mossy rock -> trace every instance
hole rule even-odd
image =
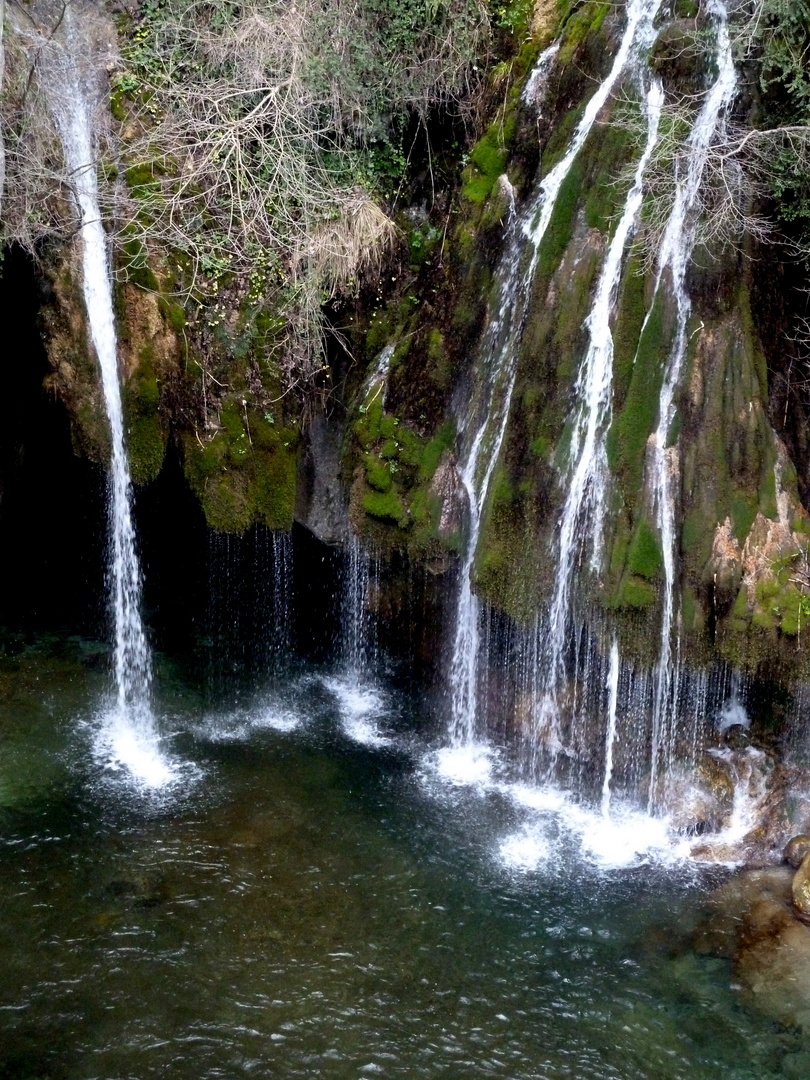
[[[284,427],[269,414],[265,416],[240,411],[238,403],[230,402],[221,410],[219,430],[202,447],[194,434],[186,434],[183,441],[185,473],[192,488],[199,497],[209,525],[218,532],[243,533],[255,520],[273,529],[289,530],[293,522],[297,480],[297,453],[300,437],[296,429]]]
[[[150,351],[146,346],[142,351],[140,364],[123,388],[122,399],[126,444],[131,478],[137,484],[142,484],[154,479],[159,474],[164,460],[167,442],[167,434],[159,412],[160,391]]]
[[[622,584],[617,604],[621,607],[633,610],[643,610],[653,607],[657,602],[657,593],[655,589],[649,582],[637,577],[628,576]]]

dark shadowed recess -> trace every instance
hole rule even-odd
[[[0,324],[4,328],[0,362],[4,407],[0,435],[0,627],[4,627],[4,648],[16,638],[40,630],[97,635],[103,626],[104,532],[104,477],[101,469],[73,453],[68,416],[60,403],[42,387],[49,368],[37,324],[40,304],[46,297],[47,283],[38,274],[33,261],[19,249],[6,250],[0,270]]]

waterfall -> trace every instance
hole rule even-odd
[[[514,222],[496,273],[497,289],[478,364],[485,373],[484,387],[472,398],[459,426],[462,443],[467,445],[461,454],[461,478],[469,500],[469,531],[466,553],[461,570],[450,676],[451,717],[450,742],[457,747],[474,743],[477,731],[477,687],[481,645],[479,604],[472,587],[472,575],[483,513],[494,471],[503,444],[515,382],[517,351],[540,251],[561,188],[598,117],[625,68],[650,39],[651,26],[662,0],[630,0],[627,9],[627,24],[609,73],[590,99],[563,158],[544,177],[524,213]],[[542,54],[530,79],[532,101],[537,102],[558,50],[556,43]],[[530,255],[523,270],[525,247]]]
[[[117,344],[107,244],[99,205],[94,138],[94,115],[100,102],[96,65],[84,55],[88,47],[70,9],[66,8],[59,37],[41,65],[40,76],[62,140],[66,169],[81,222],[80,235],[83,277],[83,295],[92,344],[98,359],[111,439],[109,494],[109,584],[114,633],[114,673],[117,695],[114,708],[105,721],[102,736],[103,748],[113,767],[125,767],[138,782],[150,787],[162,786],[173,776],[173,769],[160,752],[150,701],[151,659],[141,617],[141,580],[132,515],[132,490],[125,445]]]
[[[343,629],[344,655],[347,668],[356,677],[368,678],[372,673],[376,642],[373,623],[369,613],[369,594],[372,578],[376,581],[377,575],[376,561],[372,570],[372,559],[355,534],[351,533],[344,567],[343,584]]]
[[[613,364],[614,345],[610,322],[614,309],[626,250],[636,226],[642,203],[644,176],[657,140],[664,95],[660,80],[653,79],[646,95],[645,106],[647,125],[646,145],[637,166],[632,187],[627,197],[622,215],[608,249],[585,325],[589,336],[589,344],[575,384],[578,404],[573,415],[569,469],[565,477],[567,492],[556,536],[558,548],[557,570],[548,626],[549,657],[546,673],[546,690],[540,706],[540,725],[551,729],[551,746],[560,744],[557,694],[565,679],[564,665],[571,620],[572,592],[579,554],[589,535],[592,543],[591,568],[597,573],[601,568],[608,470],[605,440],[612,416]]]
[[[658,420],[651,442],[649,469],[654,510],[662,544],[665,579],[659,658],[656,671],[652,732],[652,758],[648,802],[653,811],[661,800],[658,790],[659,772],[662,766],[665,775],[673,751],[679,672],[679,633],[673,656],[673,631],[676,627],[676,529],[675,486],[679,470],[677,445],[668,447],[668,436],[675,415],[674,400],[687,350],[687,335],[691,304],[686,285],[686,274],[696,239],[698,196],[710,148],[737,93],[737,81],[726,7],[721,0],[707,0],[707,9],[716,22],[715,78],[686,141],[686,164],[677,177],[674,201],[658,254],[656,282],[652,301],[646,316],[642,336],[656,303],[665,271],[669,270],[676,307],[676,329],[674,342],[666,365],[660,394]]]
[[[344,558],[341,589],[342,661],[338,673],[325,678],[324,682],[337,701],[343,732],[354,741],[369,746],[383,746],[389,740],[378,730],[378,722],[386,710],[386,698],[378,679],[379,656],[377,647],[376,618],[371,610],[372,591],[376,591],[379,581],[379,559],[364,549],[356,535],[352,531]]]
[[[206,669],[210,693],[229,697],[238,696],[248,686],[253,690],[256,684],[262,687],[288,670],[292,647],[290,628],[292,613],[292,541],[290,532],[274,531],[257,524],[242,536],[209,532],[207,637],[209,657]]]

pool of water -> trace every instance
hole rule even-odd
[[[0,668],[0,1078],[74,1078],[401,1077],[706,1080],[759,1080],[787,1076],[802,1047],[799,1036],[748,1012],[733,993],[728,965],[678,945],[704,895],[724,873],[642,858],[621,867],[607,865],[582,824],[497,780],[497,763],[480,754],[467,774],[456,773],[420,730],[413,703],[334,673],[300,672],[236,710],[209,707],[202,692],[166,667],[159,676],[160,722],[174,779],[158,791],[143,787],[96,751],[105,680],[86,642],[28,651]]]

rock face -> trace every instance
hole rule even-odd
[[[347,498],[340,474],[341,427],[321,416],[316,416],[308,428],[305,447],[299,461],[299,476],[296,504],[296,520],[307,528],[324,543],[333,544],[346,542],[349,532]]]
[[[438,536],[443,539],[448,539],[461,531],[468,502],[465,490],[458,470],[456,458],[450,450],[444,450],[429,489],[431,495],[439,501],[440,505],[438,525]]]

